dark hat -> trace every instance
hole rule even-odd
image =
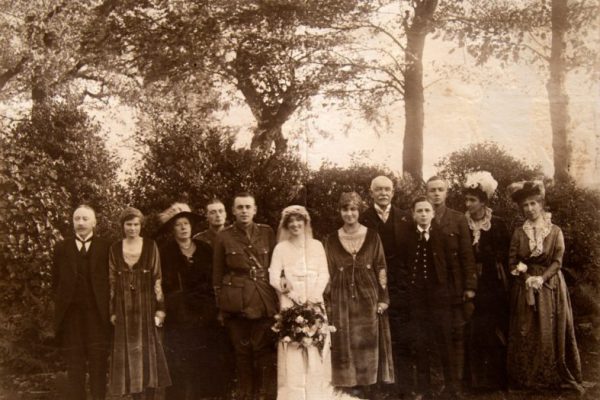
[[[177,218],[182,217],[186,217],[189,221],[193,228],[201,221],[201,217],[197,214],[192,212],[190,208],[187,204],[183,203],[173,203],[170,207],[165,210],[158,215],[158,219],[162,225],[159,229],[159,232],[164,232],[170,228],[172,224]]]
[[[532,181],[522,181],[513,183],[509,185],[507,189],[510,195],[512,200],[517,203],[520,203],[528,197],[535,196],[541,196],[543,199],[545,196],[545,188],[543,182],[540,180],[534,180]]]

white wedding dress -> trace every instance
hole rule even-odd
[[[309,301],[316,302],[323,302],[323,292],[329,280],[328,266],[323,246],[317,239],[308,239],[303,247],[286,240],[278,243],[274,250],[269,271],[271,284],[279,293],[281,310],[293,306],[292,299],[298,303]],[[314,345],[307,348],[307,358],[303,353],[303,349],[294,343],[278,343],[278,400],[320,400],[350,398],[352,397],[334,391],[331,385],[331,370],[330,341],[328,335],[321,355]],[[286,279],[292,290],[287,294],[281,294],[281,273],[283,269]]]

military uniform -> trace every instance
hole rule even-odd
[[[273,248],[275,244],[275,236],[273,230],[267,225],[253,223],[246,228],[236,223],[218,233],[214,242],[213,281],[218,302],[221,287],[235,283],[243,293],[241,310],[226,311],[226,325],[235,351],[237,372],[240,399],[250,399],[254,398],[267,399],[275,399],[275,337],[271,329],[273,322],[272,316],[278,312],[278,301],[276,293],[269,283],[268,269]],[[218,304],[223,312],[224,305]]]
[[[216,237],[219,232],[209,228],[201,232],[200,232],[193,236],[194,239],[197,239],[202,241],[210,245],[212,249],[214,244]]]

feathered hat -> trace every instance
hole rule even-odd
[[[468,192],[472,192],[480,198],[483,196],[488,201],[491,199],[497,189],[498,183],[493,177],[491,173],[487,171],[477,171],[466,174],[466,180],[464,184],[464,191],[468,193]]]
[[[180,217],[186,217],[189,221],[193,228],[196,224],[200,222],[201,218],[198,214],[192,212],[188,204],[182,203],[177,202],[172,204],[169,208],[158,214],[158,218],[161,224],[159,231],[163,232],[169,229],[175,220]]]
[[[510,195],[512,200],[517,203],[521,202],[528,197],[533,196],[541,196],[543,199],[545,196],[545,189],[543,181],[539,180],[534,180],[532,181],[522,181],[513,183],[508,186],[507,190]]]

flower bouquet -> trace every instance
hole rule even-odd
[[[272,330],[278,334],[279,340],[285,344],[290,343],[295,343],[306,349],[311,346],[315,346],[321,355],[326,341],[327,334],[331,332],[335,332],[335,327],[328,324],[324,306],[323,303],[314,303],[312,302],[300,303],[293,301],[293,306],[285,309],[274,316],[276,323],[272,326]]]

